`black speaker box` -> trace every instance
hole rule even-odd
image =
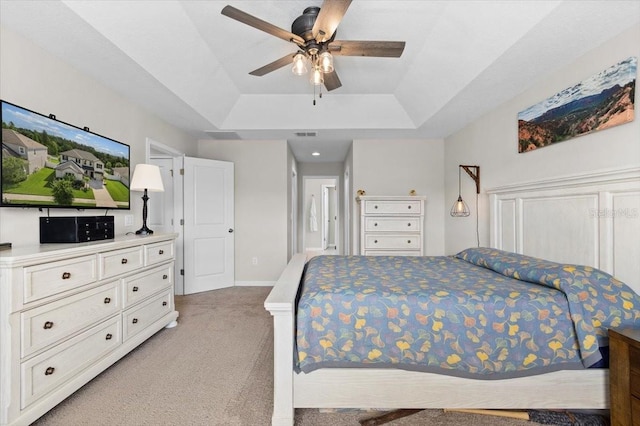
[[[40,243],[73,243],[112,239],[114,238],[114,216],[79,216],[77,217],[40,217]]]

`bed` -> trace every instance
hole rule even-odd
[[[338,349],[342,352],[358,351],[356,341],[347,344],[342,332],[324,333],[306,341],[297,336],[297,300],[306,305],[305,296],[299,294],[299,288],[310,264],[306,256],[298,254],[292,258],[265,302],[274,319],[274,398],[273,425],[293,424],[295,408],[513,408],[576,408],[602,409],[608,407],[608,370],[604,368],[584,368],[595,365],[601,356],[601,348],[606,347],[606,327],[619,325],[614,318],[603,320],[603,332],[589,329],[595,323],[578,312],[580,304],[560,315],[583,319],[574,329],[576,337],[566,335],[544,343],[552,352],[562,352],[564,365],[543,369],[531,358],[526,362],[531,372],[491,367],[487,377],[477,378],[478,366],[493,365],[485,356],[501,357],[500,351],[489,348],[470,363],[462,357],[435,359],[434,365],[390,365],[405,353],[414,358],[419,351],[411,346],[418,340],[413,336],[384,343],[396,352],[389,354],[372,353],[374,359],[381,358],[381,363],[350,364],[332,359],[323,359],[315,350]],[[629,287],[617,287],[617,310],[623,309],[632,324],[636,325],[640,290],[638,256],[640,249],[636,236],[640,234],[640,170],[636,168],[509,186],[490,190],[490,249],[472,249],[455,256],[431,257],[429,262],[453,261],[457,265],[471,257],[475,267],[518,281],[543,281],[553,273],[567,276],[549,280],[550,286],[533,285],[555,291],[576,274],[601,274],[608,281],[613,275],[625,282]],[[382,313],[387,323],[400,318],[403,308],[402,304]],[[321,295],[322,303],[302,316],[327,319],[318,309],[326,305],[326,295]],[[368,342],[353,358],[368,359],[372,343]],[[448,359],[453,364],[469,364],[473,368],[442,370]],[[332,261],[351,263],[364,260],[359,257],[337,257]],[[506,256],[518,263],[527,263],[526,271],[514,267],[504,260]],[[346,323],[349,312],[335,312],[336,321]],[[566,298],[591,298],[595,290],[587,289],[584,293]],[[383,270],[397,259],[381,259]],[[478,317],[468,316],[461,323],[483,321]],[[435,322],[431,319],[424,319],[426,327],[434,328]],[[530,355],[527,349],[521,354],[520,365]],[[576,339],[565,346],[557,346],[564,340]],[[318,361],[317,365],[304,365],[311,359]],[[549,259],[549,262],[535,263],[537,259]],[[548,355],[536,355],[538,361]],[[541,267],[556,269],[544,272]],[[328,324],[316,321],[316,326]],[[442,293],[430,297],[440,298]],[[446,288],[434,292],[446,292]]]

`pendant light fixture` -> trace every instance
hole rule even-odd
[[[459,193],[458,197],[456,201],[453,205],[450,211],[450,215],[453,217],[466,217],[470,215],[470,210],[468,206],[461,196],[461,169],[465,170],[466,173],[475,181],[476,187],[476,194],[480,193],[480,166],[463,165],[459,165],[459,175],[458,179],[459,187]]]

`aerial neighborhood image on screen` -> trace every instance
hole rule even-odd
[[[130,175],[130,147],[126,144],[93,133],[87,128],[83,129],[57,120],[54,116],[46,116],[2,100],[1,105],[2,128],[1,175],[2,190],[0,207],[62,207],[82,209],[92,208],[111,209],[129,209],[130,201],[129,181]]]

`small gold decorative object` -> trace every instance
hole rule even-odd
[[[415,189],[411,189],[413,190],[410,190],[409,195],[413,196],[417,195],[417,193]]]
[[[362,196],[366,195],[366,194],[365,190],[359,189],[361,190],[357,190],[357,194],[358,196]]]

